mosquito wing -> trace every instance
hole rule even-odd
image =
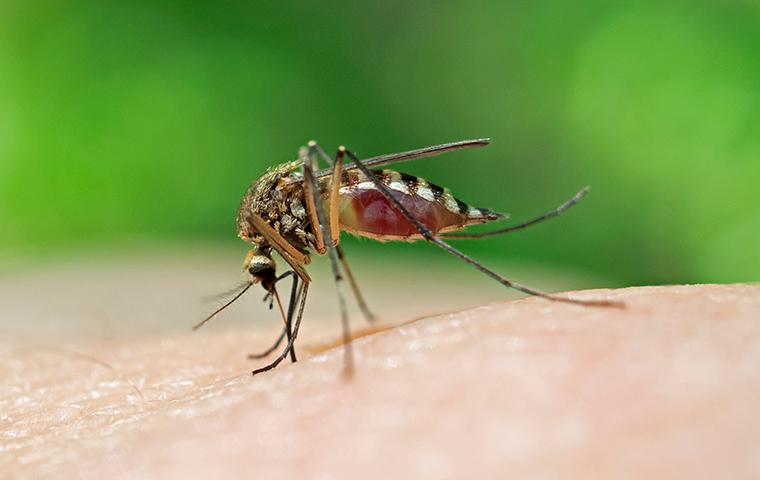
[[[370,168],[409,160],[428,157],[437,155],[452,151],[469,148],[481,147],[490,144],[490,138],[465,140],[427,147],[398,153],[381,155],[362,160],[362,164]],[[316,174],[317,178],[327,177],[332,174],[332,168],[320,170]],[[350,163],[343,166],[344,171],[351,170],[358,167],[354,163]]]

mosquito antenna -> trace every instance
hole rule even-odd
[[[448,239],[476,239],[498,235],[523,229],[558,216],[563,212],[578,203],[589,191],[590,187],[586,186],[578,192],[570,199],[558,207],[539,216],[519,224],[489,231],[466,233],[454,232],[441,234],[441,237]]]
[[[209,295],[202,298],[206,302],[215,302],[221,300],[226,300],[231,296],[238,293],[244,286],[250,283],[250,280],[243,280],[234,286],[222,292],[215,294]]]
[[[253,284],[252,282],[248,282],[242,289],[239,293],[237,293],[234,297],[203,320],[194,326],[193,326],[192,330],[196,330],[202,326],[228,307],[244,294]]]

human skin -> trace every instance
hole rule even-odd
[[[576,298],[623,300],[625,309],[579,307],[533,298],[502,302],[421,319],[353,340],[355,372],[351,380],[343,377],[343,347],[322,349],[305,335],[300,344],[300,361],[254,377],[244,354],[267,343],[241,326],[194,334],[175,332],[158,338],[147,335],[42,347],[7,339],[0,344],[5,359],[0,366],[0,477],[173,478],[758,478],[760,469],[760,285],[699,285],[598,290],[568,293]]]

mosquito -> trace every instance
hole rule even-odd
[[[311,261],[311,253],[328,256],[336,288],[341,320],[344,351],[344,373],[350,376],[354,369],[344,283],[347,282],[363,315],[370,321],[374,318],[347,263],[340,241],[342,231],[376,240],[425,240],[450,253],[506,287],[551,301],[596,307],[621,307],[622,303],[605,300],[582,300],[546,293],[511,280],[495,272],[449,244],[446,240],[483,238],[523,229],[557,216],[577,203],[589,191],[587,186],[560,206],[526,222],[483,232],[462,232],[466,227],[502,220],[506,216],[485,208],[474,207],[454,197],[450,191],[418,177],[377,167],[464,149],[487,146],[491,139],[484,138],[454,142],[360,160],[353,152],[341,146],[333,159],[313,140],[300,149],[297,160],[271,167],[247,189],[242,199],[237,218],[238,237],[252,245],[245,258],[243,268],[250,276],[233,298],[192,328],[198,329],[232,304],[254,285],[261,284],[270,307],[276,302],[284,324],[282,333],[270,348],[249,358],[264,358],[276,351],[286,338],[286,345],[272,362],[253,371],[254,375],[273,369],[289,356],[293,363],[297,360],[294,347],[303,315],[311,279],[305,268]],[[287,308],[283,307],[276,285],[287,277],[292,280]],[[287,263],[291,269],[277,276],[273,250]],[[329,166],[319,170],[320,158]],[[344,164],[346,155],[353,163]]]

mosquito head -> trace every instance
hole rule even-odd
[[[276,279],[276,265],[274,261],[271,257],[270,251],[263,250],[259,248],[252,248],[245,257],[243,268],[252,276],[252,283],[261,283],[267,291],[270,291]]]
[[[254,284],[261,283],[268,293],[266,299],[270,296],[274,296],[279,301],[275,287],[277,280],[275,263],[271,257],[271,251],[268,249],[263,249],[257,246],[249,251],[244,261],[243,269],[248,271],[252,278],[250,282],[244,282],[236,295],[226,303],[193,327],[195,331],[228,307],[243,295]]]

